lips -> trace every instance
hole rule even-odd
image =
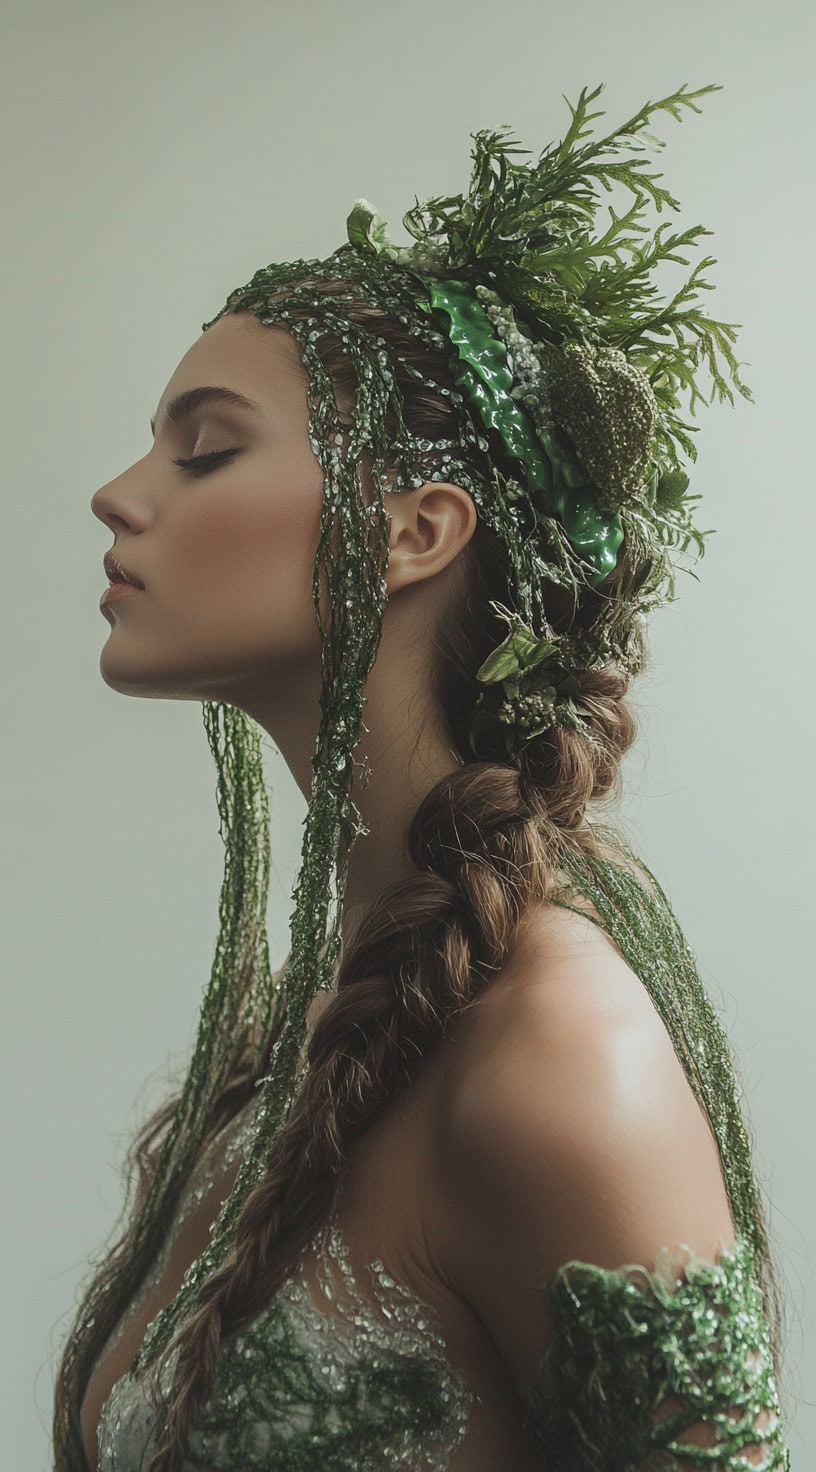
[[[103,562],[106,575],[111,583],[126,582],[143,589],[144,585],[136,575],[126,569],[120,561],[110,552],[105,555]]]

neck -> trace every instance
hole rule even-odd
[[[403,737],[391,727],[386,741],[378,742],[374,730],[365,739],[372,776],[368,786],[360,792],[352,785],[352,797],[369,832],[359,837],[350,855],[341,920],[341,932],[344,948],[350,946],[361,924],[378,899],[393,886],[418,874],[407,850],[407,833],[417,809],[432,788],[461,765],[459,758],[438,732],[424,735],[417,741],[415,730],[404,730]],[[414,744],[410,750],[407,736]]]
[[[422,640],[400,632],[393,619],[401,606],[397,600],[366,684],[360,736],[353,755],[351,794],[368,832],[358,838],[349,857],[340,927],[344,948],[350,945],[361,924],[381,894],[391,886],[417,874],[406,848],[407,831],[420,803],[441,779],[461,766],[440,713],[432,707],[428,694],[428,652]],[[317,733],[321,671],[316,661],[288,667],[285,678],[272,682],[267,675],[253,688],[242,687],[232,698],[265,729],[279,749],[306,801],[311,799],[314,773],[310,764]],[[367,787],[361,784],[365,765],[372,771]],[[410,626],[413,635],[417,619],[415,613]]]

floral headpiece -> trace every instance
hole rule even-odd
[[[704,358],[720,399],[735,400],[716,363],[720,352],[741,395],[753,401],[731,349],[737,325],[715,322],[689,303],[699,291],[712,289],[701,274],[715,259],[704,258],[669,303],[660,303],[648,273],[663,259],[689,264],[677,251],[708,231],[699,225],[673,235],[665,222],[647,244],[630,232],[649,233],[639,218],[650,195],[657,209],[680,206],[642,162],[603,156],[638,146],[636,134],[662,145],[643,130],[652,114],[662,108],[679,118],[679,106],[720,88],[713,85],[648,104],[605,139],[577,148],[593,115],[586,109],[602,89],[581,92],[566,138],[543,151],[534,166],[513,164],[510,156],[523,152],[503,129],[476,133],[469,194],[417,203],[402,219],[417,244],[400,248],[389,241],[382,215],[364,199],[357,200],[347,220],[349,242],[411,273],[426,286],[428,300],[419,302],[456,349],[451,370],[485,426],[494,429],[525,473],[526,483],[507,492],[511,502],[524,496],[545,539],[562,541],[562,558],[542,574],[559,581],[566,554],[567,582],[578,574],[564,541],[581,559],[579,579],[597,587],[613,569],[625,534],[654,557],[653,572],[639,592],[640,614],[673,599],[674,581],[668,548],[685,550],[693,538],[702,557],[707,535],[692,524],[688,474],[679,461],[678,446],[695,461],[694,427],[677,417],[680,391],[691,390],[690,412],[701,397],[693,375]],[[504,724],[506,751],[559,723],[592,734],[574,701],[577,671],[614,658],[633,674],[638,668],[634,647],[618,647],[601,625],[580,642],[546,628],[539,636],[521,615],[492,604],[511,632],[477,672],[482,684],[502,684],[503,699],[488,718],[483,695],[476,706],[471,745],[476,753],[480,734]],[[628,212],[618,216],[610,204],[610,225],[595,239],[588,229],[596,208],[592,182],[624,184],[636,197]]]

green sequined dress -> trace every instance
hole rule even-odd
[[[732,1186],[737,1241],[713,1263],[685,1251],[679,1281],[667,1246],[658,1254],[654,1271],[629,1263],[612,1270],[578,1260],[563,1264],[540,1292],[548,1299],[550,1326],[534,1383],[518,1387],[522,1422],[535,1465],[543,1472],[684,1472],[688,1469],[791,1471],[748,1212]],[[326,1223],[272,1301],[244,1328],[221,1344],[212,1392],[191,1436],[184,1472],[439,1472],[471,1465],[466,1454],[475,1394],[450,1356],[435,1311],[375,1261],[356,1276],[335,1216]],[[692,954],[662,893],[656,899],[620,869],[616,905],[601,888],[585,888],[643,981],[675,1040],[682,1017],[691,1052],[682,1061],[721,1142],[731,1138],[734,1161],[744,1132],[724,1058],[721,1027],[705,997]],[[114,1386],[99,1418],[99,1472],[144,1472],[155,1444],[157,1412],[149,1368],[139,1377],[127,1372]],[[253,1099],[211,1143],[187,1184],[161,1257],[105,1346],[104,1355],[160,1277],[178,1227],[252,1133]],[[692,1445],[683,1432],[705,1426],[709,1445]],[[307,1256],[318,1271],[308,1279],[302,1268]],[[474,1449],[478,1472],[489,1470]],[[645,947],[645,934],[660,942]]]

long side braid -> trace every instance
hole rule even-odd
[[[531,806],[522,795],[523,777],[516,768],[487,762],[467,764],[442,780],[424,799],[412,821],[407,843],[418,874],[386,891],[367,915],[338,971],[337,991],[315,1025],[307,1051],[309,1067],[286,1124],[278,1134],[265,1179],[249,1194],[237,1226],[234,1251],[203,1290],[201,1304],[175,1339],[178,1352],[172,1400],[167,1409],[164,1436],[149,1472],[170,1472],[179,1467],[193,1424],[211,1389],[221,1338],[250,1320],[266,1304],[329,1214],[335,1199],[339,1176],[353,1139],[382,1116],[390,1101],[412,1084],[450,1019],[471,1004],[500,968],[528,907],[552,891],[558,871],[553,859],[563,840],[537,800]]]

